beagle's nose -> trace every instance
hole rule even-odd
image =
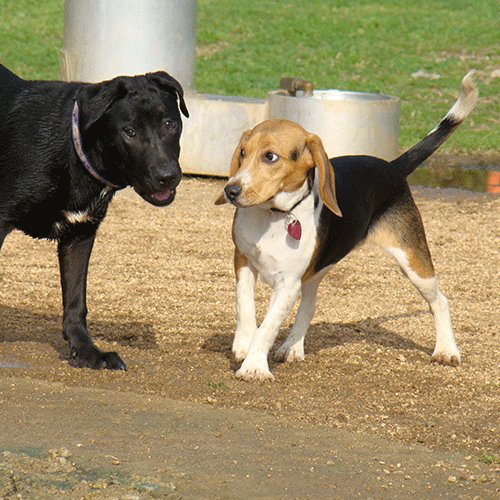
[[[230,185],[227,185],[224,190],[227,197],[230,201],[235,201],[237,197],[241,194],[242,189],[241,186],[234,184]]]

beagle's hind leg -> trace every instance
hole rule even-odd
[[[412,198],[408,196],[398,204],[390,208],[371,229],[368,239],[382,246],[397,262],[403,271],[429,305],[435,321],[436,335],[435,349],[432,355],[432,361],[438,364],[456,366],[460,364],[460,355],[453,333],[448,301],[439,289],[426,239],[425,233],[420,214]]]

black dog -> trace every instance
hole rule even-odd
[[[183,115],[188,116],[181,85],[164,71],[133,77],[118,77],[109,81],[93,84],[22,80],[0,64],[0,249],[6,235],[13,229],[18,229],[33,237],[57,240],[63,301],[63,336],[69,343],[71,364],[78,367],[127,369],[117,352],[101,352],[92,342],[86,326],[86,282],[89,260],[96,232],[116,191],[131,185],[140,196],[153,205],[166,206],[172,202],[181,177],[178,161],[180,150],[179,142],[182,126],[177,100]]]

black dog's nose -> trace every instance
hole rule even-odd
[[[176,174],[178,173],[174,173],[168,172],[170,173],[164,173],[160,175],[157,179],[157,180],[162,187],[167,188],[173,189],[174,188],[179,184],[180,179],[180,175]]]
[[[241,186],[233,184],[234,185],[227,185],[224,190],[227,197],[230,201],[235,201],[237,197],[241,194],[242,189]]]

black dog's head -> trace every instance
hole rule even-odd
[[[79,126],[84,148],[91,158],[102,159],[102,167],[111,181],[121,185],[130,185],[149,203],[159,206],[165,206],[172,202],[175,196],[175,189],[180,181],[182,173],[178,163],[180,151],[179,141],[182,129],[182,123],[179,108],[185,116],[189,116],[183,96],[183,90],[179,82],[166,73],[162,71],[134,77],[118,77],[109,81],[84,86],[79,89],[76,96],[80,112]]]

